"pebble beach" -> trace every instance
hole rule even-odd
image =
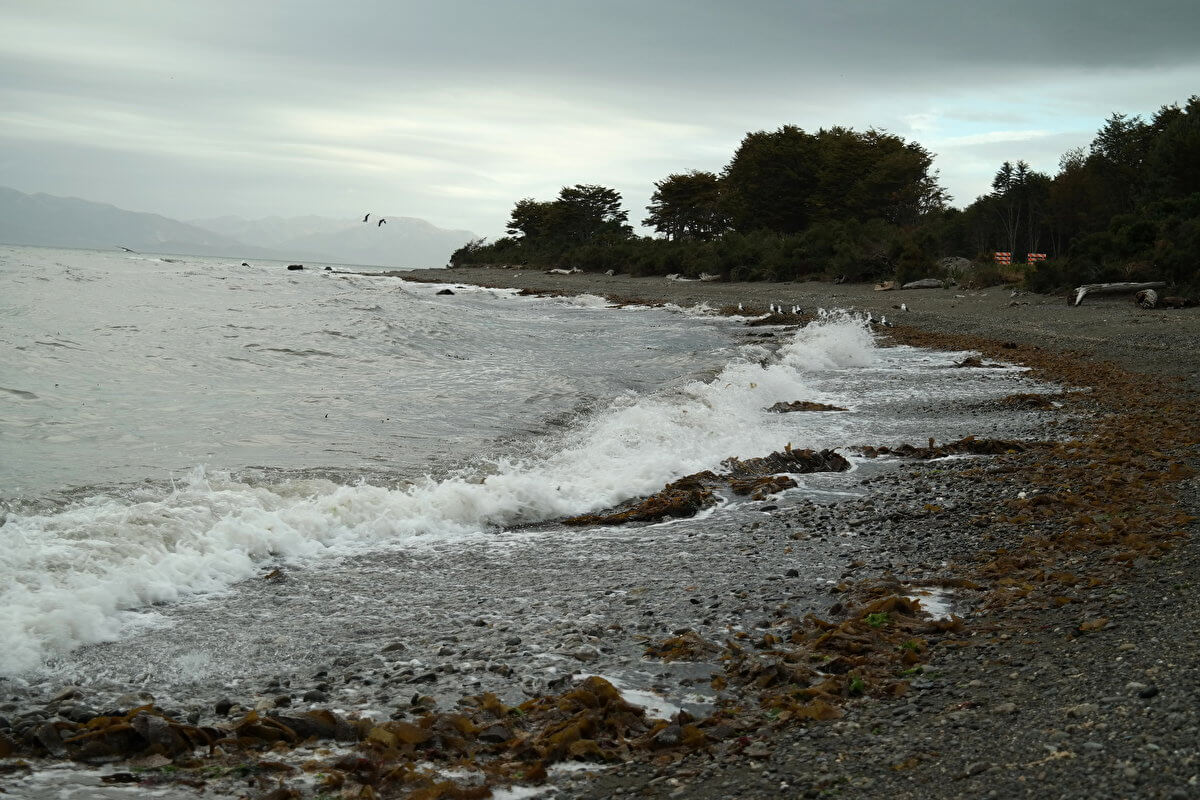
[[[319,796],[454,796],[554,797],[1189,797],[1198,794],[1196,598],[1196,389],[1200,387],[1200,316],[1195,309],[1145,312],[1124,298],[1088,298],[1083,305],[1002,288],[874,292],[870,285],[739,284],[507,269],[459,268],[398,273],[404,280],[514,289],[543,294],[596,295],[617,303],[757,309],[848,309],[873,315],[881,342],[977,353],[979,369],[997,369],[997,399],[963,408],[948,400],[917,409],[959,436],[997,443],[986,455],[961,456],[944,437],[860,471],[853,492],[796,501],[766,499],[707,525],[700,519],[577,543],[565,538],[548,546],[536,529],[515,532],[486,559],[441,558],[436,548],[421,554],[420,579],[395,588],[406,599],[384,615],[364,606],[358,637],[374,642],[370,656],[356,652],[305,675],[282,675],[222,696],[105,697],[61,687],[48,696],[15,692],[0,714],[2,787],[16,797],[48,791],[55,754],[35,753],[56,719],[87,721],[146,703],[180,726],[219,731],[252,713],[299,720],[300,709],[395,708],[401,693],[409,710],[391,715],[396,724],[440,725],[427,715],[465,695],[532,704],[522,717],[583,701],[571,689],[592,675],[616,687],[650,687],[642,703],[663,723],[635,722],[623,737],[640,745],[614,749],[597,733],[597,749],[555,761],[586,766],[539,776],[510,772],[505,782],[386,784],[345,759],[355,740],[378,744],[403,728],[341,728],[344,751],[302,754],[326,766],[306,772],[294,746],[257,762],[283,765],[252,774],[212,771],[214,763],[151,761],[102,768],[103,775],[160,776],[164,796],[314,797]],[[255,585],[263,603],[320,603],[318,576],[280,573]],[[498,748],[520,738],[494,707],[465,705],[472,737]],[[788,680],[766,678],[781,666],[831,678],[801,698]],[[463,587],[449,608],[428,609],[422,583]],[[387,580],[412,565],[364,558],[359,567]],[[132,796],[97,772],[94,796]],[[797,583],[797,563],[822,574]],[[1004,367],[1029,368],[1011,387]],[[549,753],[545,730],[527,739]],[[383,758],[368,747],[358,758]],[[413,634],[389,640],[396,627]]]

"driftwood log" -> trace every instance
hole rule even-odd
[[[1150,289],[1157,289],[1166,287],[1166,282],[1158,281],[1154,282],[1124,282],[1089,284],[1080,286],[1076,288],[1070,304],[1077,307],[1087,294],[1133,292]]]
[[[934,289],[943,288],[945,284],[943,281],[935,278],[927,278],[906,283],[902,285],[901,289]]]

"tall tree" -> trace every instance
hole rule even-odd
[[[563,247],[585,243],[602,237],[627,238],[633,234],[627,223],[627,213],[621,209],[622,196],[614,190],[601,186],[577,184],[571,187],[563,187],[555,201],[545,202],[527,198],[516,202],[506,229],[525,246],[546,246]]]
[[[670,175],[666,178],[655,183],[655,191],[647,208],[649,214],[642,224],[653,228],[669,240],[689,239],[709,240],[721,234],[728,226],[727,218],[721,206],[721,181],[715,173],[693,170],[686,173]]]
[[[760,229],[786,234],[799,233],[816,222],[881,220],[898,225],[912,225],[924,214],[944,207],[947,196],[931,170],[932,156],[919,145],[878,130],[859,132],[839,126],[810,134],[794,126],[784,126],[776,131],[747,134],[723,175],[728,208],[735,229],[742,232]]]

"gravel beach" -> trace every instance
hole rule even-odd
[[[1079,573],[1096,566],[1095,584],[1066,601],[1022,602],[1002,608],[963,610],[968,624],[963,646],[937,647],[909,692],[895,700],[851,700],[843,718],[831,722],[766,728],[748,743],[666,765],[638,762],[574,783],[563,796],[594,798],[623,796],[687,798],[814,797],[1200,797],[1200,618],[1195,579],[1200,565],[1194,519],[1180,524],[1178,543],[1159,557],[1139,557],[1114,570],[1103,548],[1064,557]],[[994,288],[876,292],[866,285],[701,283],[587,274],[556,275],[497,269],[458,269],[410,274],[411,279],[584,293],[693,305],[847,307],[867,311],[918,331],[909,341],[933,333],[933,344],[965,336],[1028,347],[1079,362],[1074,378],[1100,392],[1116,389],[1096,365],[1106,361],[1148,379],[1140,384],[1159,396],[1140,397],[1150,407],[1186,399],[1192,411],[1200,377],[1200,309],[1148,313],[1124,297],[1092,297],[1072,308],[1063,299]],[[902,516],[896,522],[912,545],[896,555],[888,571],[901,575],[922,563],[971,562],[971,553],[1021,542],[1020,526],[978,526],[1015,492],[1024,471],[1041,468],[1035,458],[964,486],[952,470],[933,476],[916,466],[872,484],[872,495],[886,502],[931,495],[956,497],[954,511]],[[1172,494],[1184,514],[1200,515],[1200,486],[1192,476],[1176,482]],[[1176,457],[1196,465],[1197,418],[1185,414]],[[1134,505],[1111,510],[1114,516],[1142,511]],[[839,504],[829,510],[854,517],[856,511]],[[801,512],[785,524],[811,524]],[[1051,516],[1046,523],[1055,528],[1064,521]]]
[[[254,713],[288,715],[294,728],[303,709],[375,709],[401,726],[468,694],[536,704],[519,716],[560,713],[580,698],[568,692],[586,674],[645,690],[666,725],[637,721],[627,738],[645,743],[596,768],[508,774],[511,783],[536,785],[504,796],[692,798],[857,797],[1200,797],[1200,620],[1195,581],[1197,569],[1196,389],[1200,389],[1200,310],[1142,311],[1125,298],[1090,297],[1082,304],[1000,288],[874,292],[870,285],[738,284],[501,269],[462,268],[396,273],[407,280],[508,288],[684,306],[852,308],[889,321],[875,329],[884,341],[980,353],[980,364],[1019,362],[1031,371],[996,370],[996,399],[965,410],[949,401],[921,408],[939,445],[967,435],[997,443],[990,456],[950,458],[918,437],[904,459],[884,454],[858,472],[853,492],[800,501],[777,495],[724,515],[575,540],[549,525],[506,533],[485,559],[465,560],[436,548],[348,565],[377,574],[382,593],[404,598],[393,607],[363,601],[356,631],[313,630],[314,647],[339,641],[341,653],[307,674],[274,674],[250,605],[245,619],[226,619],[215,605],[192,624],[229,630],[229,658],[262,658],[261,677],[216,696],[189,695],[182,684],[134,698],[57,686],[5,687],[0,708],[0,788],[17,797],[45,796],[69,785],[78,797],[133,797],[112,781],[153,778],[164,797],[428,797],[484,796],[438,784],[388,783],[378,765],[348,757],[348,746],[317,751],[277,746],[246,768],[229,756],[207,762],[154,755],[59,779],[47,754],[94,716],[153,702],[173,720],[212,731],[236,720],[245,743],[268,738]],[[260,603],[328,603],[328,577],[304,570],[263,576],[248,592]],[[463,706],[470,720],[438,718],[492,747],[566,748],[565,732],[513,744],[503,713]],[[408,729],[359,727],[329,738],[365,738],[375,759]],[[147,663],[184,631],[169,629],[145,639]],[[789,681],[801,674],[828,677],[821,690],[797,690]],[[459,586],[452,603],[430,609],[433,588]],[[585,738],[605,758],[613,756],[600,733]],[[138,734],[173,742],[165,724]],[[569,743],[587,761],[579,722]]]

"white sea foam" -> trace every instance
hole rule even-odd
[[[55,514],[10,515],[2,530],[4,544],[0,556],[0,674],[21,674],[50,657],[81,645],[119,637],[133,611],[193,594],[217,592],[260,571],[262,562],[271,558],[308,559],[475,534],[484,529],[534,522],[607,508],[632,496],[652,492],[681,475],[717,467],[726,456],[751,457],[781,449],[781,416],[764,411],[774,403],[813,396],[805,377],[810,371],[868,365],[876,358],[870,333],[860,321],[844,316],[826,318],[798,332],[781,350],[781,359],[766,365],[746,358],[731,362],[713,381],[693,382],[671,393],[641,396],[630,392],[524,461],[496,461],[489,473],[426,479],[401,490],[314,480],[257,485],[197,469],[169,492],[95,496]]]

